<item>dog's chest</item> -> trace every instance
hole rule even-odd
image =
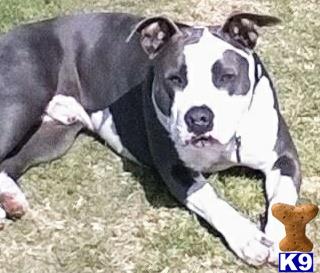
[[[176,149],[178,153],[180,160],[182,160],[186,166],[196,171],[203,172],[214,172],[222,170],[227,168],[233,165],[233,164],[230,160],[232,153],[234,153],[234,146],[235,145],[231,144],[226,147],[225,146],[221,147],[209,147],[206,149],[200,149],[193,147],[180,147],[176,145]]]

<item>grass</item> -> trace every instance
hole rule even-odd
[[[160,180],[148,171],[127,166],[108,149],[89,137],[81,136],[69,153],[60,160],[34,168],[22,177],[23,187],[31,204],[31,210],[21,221],[9,222],[0,237],[0,272],[85,272],[164,272],[195,272],[207,273],[278,272],[273,267],[257,269],[247,266],[233,256],[216,236],[200,225],[198,220],[173,200]],[[0,0],[0,29],[6,31],[18,24],[66,13],[95,10],[127,11],[146,15],[157,14],[166,14],[180,21],[196,23],[219,23],[233,10],[255,11],[279,16],[283,21],[281,26],[263,31],[258,50],[275,81],[284,115],[288,123],[300,155],[303,171],[302,200],[319,204],[320,196],[320,114],[319,69],[320,16],[318,1],[272,0],[198,0],[157,1],[149,0],[94,0],[90,1],[72,0]],[[242,212],[257,221],[263,210],[263,196],[260,177],[233,172],[225,172],[211,180],[220,193]],[[315,267],[320,269],[320,221],[319,217],[308,227],[308,234],[315,244]]]

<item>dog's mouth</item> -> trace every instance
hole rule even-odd
[[[190,139],[186,141],[186,145],[191,145],[197,148],[211,147],[212,146],[216,144],[220,144],[220,142],[216,139],[211,136],[212,135],[205,136],[207,135],[201,135],[197,136],[192,136],[191,139]]]

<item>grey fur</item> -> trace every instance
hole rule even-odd
[[[231,50],[226,50],[223,55],[222,59],[213,64],[212,71],[212,79],[214,84],[218,89],[222,89],[227,90],[230,95],[246,95],[250,89],[250,80],[248,75],[249,67],[248,61],[243,57],[239,54]]]

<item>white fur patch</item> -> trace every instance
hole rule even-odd
[[[18,193],[21,191],[13,179],[10,178],[5,172],[1,172],[0,175],[0,193],[6,192],[9,193]]]
[[[266,189],[267,197],[269,202],[268,215],[268,221],[265,230],[266,235],[271,239],[274,243],[272,250],[270,251],[269,262],[276,264],[277,262],[279,250],[278,246],[280,241],[285,237],[285,229],[282,223],[272,215],[271,209],[273,204],[278,203],[284,203],[292,205],[295,205],[298,199],[297,191],[293,181],[291,177],[287,176],[283,176],[280,174],[280,170],[273,170],[266,174]]]
[[[42,117],[42,121],[45,123],[54,121],[54,119],[48,115],[46,114],[45,113]]]
[[[187,198],[186,205],[189,209],[199,215],[218,230],[224,237],[233,251],[242,259],[246,262],[253,265],[261,265],[267,261],[269,254],[269,249],[272,244],[266,237],[264,233],[259,230],[256,226],[247,219],[243,217],[226,202],[218,198],[216,194],[210,185],[206,184],[204,187],[192,194]]]
[[[123,145],[121,141],[120,137],[117,132],[113,119],[112,115],[109,109],[105,109],[104,111],[100,111],[96,112],[91,115],[92,124],[93,124],[94,131],[98,133],[107,143],[115,152],[133,161],[137,162],[137,161],[131,154]]]
[[[98,134],[101,128],[101,126],[103,122],[103,111],[99,111],[97,112],[93,112],[95,113],[91,114],[91,121],[93,125],[94,131],[96,131]]]
[[[114,125],[112,115],[108,109],[105,109],[107,110],[97,112],[92,114],[91,117],[93,125],[95,130],[117,153],[121,154],[124,148],[122,144],[119,136],[116,131],[116,129]]]
[[[25,196],[21,190],[17,185],[14,180],[9,177],[5,172],[1,172],[0,175],[0,194],[4,193],[8,193],[13,195],[16,201],[23,206],[24,210],[27,210],[28,208],[28,203]]]
[[[55,95],[49,103],[46,109],[46,114],[53,119],[58,121],[66,125],[74,124],[76,122],[80,122],[89,129],[93,131],[93,126],[90,118],[80,103],[76,101],[73,97],[69,96],[59,95]],[[48,118],[44,119],[48,121]]]
[[[262,74],[262,68],[260,64],[258,64],[257,67],[257,75],[259,79],[261,78]]]
[[[277,158],[277,154],[273,151],[277,138],[278,128],[279,124],[278,119],[278,114],[274,106],[274,98],[269,79],[265,77],[262,77],[256,87],[251,107],[241,121],[237,133],[241,138],[241,144],[240,151],[242,163],[253,168],[263,170],[267,170],[271,169],[274,163]],[[233,153],[233,161],[236,161],[236,155]]]

